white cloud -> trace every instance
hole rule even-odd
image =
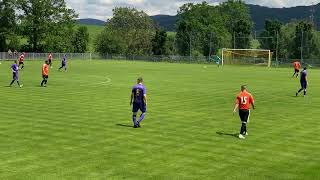
[[[145,12],[150,15],[164,14],[169,15],[175,15],[180,6],[186,3],[192,2],[193,3],[199,3],[204,0],[66,0],[68,6],[74,9],[78,13],[80,18],[94,18],[102,20],[112,17],[112,9],[116,7],[134,7]],[[320,0],[245,0],[246,3],[259,5],[271,7],[279,7],[277,8],[285,7],[289,7],[307,5],[315,4],[320,2]],[[226,0],[206,0],[211,4],[217,4]]]
[[[255,4],[264,6],[280,8],[285,7],[303,6],[306,6],[319,3],[320,1],[320,0],[246,0],[247,3],[251,4]]]

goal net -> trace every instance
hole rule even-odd
[[[270,50],[256,49],[228,49],[224,48],[223,50],[222,48],[222,65],[231,64],[238,64],[251,65],[249,64],[256,65],[260,65],[270,67],[271,65],[272,53]]]

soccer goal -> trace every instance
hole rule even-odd
[[[249,64],[255,65],[259,65],[264,66],[271,67],[272,52],[270,50],[258,49],[229,49],[225,48],[223,49],[222,50],[222,65],[229,64],[242,64],[251,65]]]

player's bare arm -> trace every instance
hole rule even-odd
[[[131,93],[130,102],[130,107],[132,105],[134,96],[134,93]]]
[[[143,97],[144,104],[147,105],[147,96],[145,94]]]
[[[305,79],[307,86],[309,84],[308,81],[307,75],[306,77],[305,75]]]
[[[239,107],[239,105],[240,104],[236,103],[234,108],[233,113],[237,113],[236,112]]]

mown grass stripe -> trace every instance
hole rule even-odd
[[[262,67],[234,66],[225,66],[222,70],[210,65],[204,70],[203,65],[135,62],[99,61],[70,61],[70,68],[68,72],[59,72],[55,69],[50,69],[49,83],[47,88],[39,88],[41,62],[28,62],[21,75],[25,88],[7,88],[11,76],[8,62],[0,65],[1,112],[0,121],[0,179],[157,179],[310,179],[319,177],[319,138],[317,134],[319,123],[316,118],[320,116],[320,106],[318,70],[309,70],[310,87],[308,99],[294,97],[294,93],[299,87],[299,80],[290,77],[292,69],[267,69]],[[235,137],[241,127],[238,115],[232,116],[232,109],[240,84],[247,84],[256,100],[257,109],[252,112],[251,121],[248,125],[249,135],[245,141],[241,141]],[[149,103],[147,115],[141,129],[133,129],[131,119],[131,109],[129,105],[130,91],[138,76],[143,76],[148,90]],[[112,81],[107,84],[99,84],[107,80],[106,76]]]

